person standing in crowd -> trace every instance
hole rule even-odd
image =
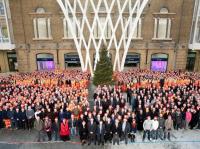
[[[112,128],[113,138],[113,144],[114,146],[116,142],[119,146],[119,144],[121,135],[121,126],[118,120],[119,119],[116,119],[114,124]]]
[[[190,123],[192,119],[192,115],[189,108],[188,107],[186,114],[185,115],[186,129],[190,128],[189,127],[189,123]]]
[[[93,141],[96,146],[96,131],[97,127],[96,122],[95,123],[93,118],[91,118],[88,123],[88,127],[89,137],[88,135],[89,139],[88,144],[89,146]]]
[[[127,146],[128,140],[128,135],[130,132],[130,124],[128,123],[126,118],[123,119],[122,128],[122,135],[121,136],[124,141],[125,139],[125,143]]]
[[[43,122],[38,115],[38,117],[37,117],[36,118],[36,119],[34,123],[34,128],[36,129],[37,133],[37,141],[40,142],[41,140],[41,136],[42,134],[42,138],[44,142],[43,131]]]
[[[165,83],[165,79],[166,78],[162,77],[161,76],[160,83],[161,88],[163,88]]]
[[[163,117],[163,114],[161,113],[159,114],[158,123],[159,123],[157,137],[155,138],[160,138],[162,141],[164,137],[165,120]]]
[[[185,119],[186,115],[185,117],[186,113],[185,108],[182,107],[181,110],[181,126],[184,130],[186,127],[186,121]]]
[[[138,123],[137,127],[138,131],[142,131],[143,130],[143,126],[144,120],[145,119],[143,110],[139,110],[139,112],[136,117],[137,119],[137,125]]]
[[[143,127],[144,131],[143,138],[143,142],[145,140],[146,136],[147,133],[147,137],[150,142],[150,134],[152,127],[152,121],[149,115],[145,121],[144,120]]]
[[[44,130],[46,133],[48,137],[48,141],[51,141],[52,139],[52,125],[51,118],[50,120],[48,116],[46,116],[44,122]]]
[[[197,129],[200,129],[200,107],[198,107],[198,109],[197,107],[198,112],[197,116],[198,115],[197,125]]]
[[[20,129],[21,127],[21,121],[19,108],[17,108],[14,114],[14,120],[16,125],[16,129]]]
[[[77,135],[77,131],[76,133],[77,127],[76,129],[77,125],[77,120],[75,120],[74,115],[71,115],[71,120],[70,118],[68,122],[69,124],[70,132],[71,136],[73,136]]]
[[[152,119],[152,129],[151,134],[153,135],[151,135],[153,140],[157,140],[158,129],[159,123],[157,119],[157,117],[154,117],[153,121]]]
[[[58,120],[58,116],[57,118],[56,116],[52,124],[52,128],[55,139],[56,142],[58,139],[58,135],[60,127],[60,124]]]
[[[105,129],[105,125],[102,120],[100,120],[99,125],[97,127],[97,135],[98,145],[102,144],[103,145],[104,145],[104,141]]]
[[[60,130],[60,137],[62,141],[66,141],[70,140],[70,132],[68,124],[68,120],[64,118],[62,122],[61,121]]]
[[[128,86],[126,91],[127,93],[127,101],[131,106],[132,95],[132,91],[130,87],[131,86]]]
[[[132,93],[131,98],[131,104],[130,104],[132,108],[132,111],[135,111],[136,105],[136,94]]]
[[[34,111],[31,107],[30,105],[26,111],[27,122],[27,126],[29,130],[29,131],[33,128],[34,118]]]
[[[181,114],[180,109],[177,109],[175,113],[175,126],[174,126],[176,130],[183,128],[181,126],[182,117]]]
[[[165,122],[165,131],[164,138],[165,140],[167,135],[168,140],[171,141],[171,132],[174,128],[173,123],[173,119],[172,121],[171,115],[169,115],[167,120]]]
[[[113,123],[112,125],[111,120],[108,116],[105,126],[105,142],[109,141],[111,144],[112,140],[112,131]]]
[[[20,112],[20,117],[21,125],[24,130],[26,129],[26,125],[27,121],[26,112],[24,108],[22,108]]]
[[[1,105],[0,107],[0,129],[4,127],[3,118],[3,113]]]
[[[10,110],[7,111],[7,115],[11,122],[11,129],[14,130],[16,126],[16,122],[14,116],[15,112],[13,108],[14,107],[10,107]]]
[[[133,119],[131,124],[131,128],[130,133],[131,142],[135,142],[136,135],[137,129],[137,124],[135,119]]]
[[[192,118],[190,124],[191,127],[189,128],[193,129],[197,126],[198,120],[198,113],[194,108],[192,111]]]
[[[87,139],[88,139],[88,129],[85,121],[82,121],[81,125],[80,123],[79,131],[80,139],[83,146],[85,144]]]

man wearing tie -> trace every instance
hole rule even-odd
[[[88,145],[92,144],[90,143],[94,141],[95,146],[96,144],[96,127],[97,129],[96,124],[94,121],[93,116],[88,123],[88,127],[89,135]]]
[[[97,108],[98,111],[99,109],[102,105],[102,102],[99,96],[98,95],[95,103],[95,104]]]
[[[105,123],[104,125],[102,120],[100,120],[100,122],[98,126],[97,127],[97,135],[98,145],[102,144],[103,145],[104,145],[104,141],[105,127]]]
[[[130,124],[128,123],[126,118],[123,119],[122,128],[122,139],[125,140],[125,144],[129,143],[128,142],[128,135],[130,131]]]

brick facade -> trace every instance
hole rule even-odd
[[[25,72],[37,70],[36,57],[37,53],[49,53],[53,54],[56,68],[65,69],[64,58],[64,53],[76,52],[75,46],[72,40],[63,39],[63,33],[64,35],[63,26],[63,15],[59,6],[55,0],[10,0],[10,6],[13,28],[13,30],[19,67],[18,68],[20,72]],[[193,11],[194,0],[152,0],[149,6],[147,7],[142,15],[142,26],[141,33],[142,39],[138,40],[132,40],[129,51],[130,52],[140,53],[140,68],[145,69],[149,69],[150,67],[152,54],[157,53],[163,53],[168,54],[168,70],[179,69],[185,69],[186,65],[188,49],[188,44],[190,33]],[[162,7],[168,8],[169,12],[168,17],[172,19],[171,34],[172,40],[153,40],[154,30],[154,18],[159,16],[159,12]],[[51,24],[52,40],[34,40],[34,35],[33,18],[42,16],[49,17],[51,20]],[[39,7],[42,7],[48,12],[44,14],[35,14],[35,10]],[[115,50],[112,48],[111,52],[112,56],[112,60],[114,63]],[[90,51],[91,60],[93,60],[93,55],[95,50]],[[120,58],[122,57],[123,49],[120,49]],[[83,57],[85,57],[85,52],[83,48]],[[2,55],[0,52],[0,57]]]

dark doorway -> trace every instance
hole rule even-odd
[[[17,58],[16,52],[8,52],[7,55],[8,61],[9,69],[11,72],[18,71],[18,67]]]
[[[186,68],[187,71],[194,71],[195,64],[196,58],[196,52],[189,51],[188,54]]]
[[[80,59],[77,53],[66,53],[68,54],[64,54],[65,65],[65,69],[69,67],[81,67]]]

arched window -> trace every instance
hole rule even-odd
[[[33,21],[34,29],[35,39],[50,39],[52,38],[51,34],[50,19],[51,18],[45,17],[36,17],[38,18],[34,18]],[[46,12],[44,8],[37,8],[36,11],[37,14],[44,14]]]
[[[45,9],[40,7],[41,8],[37,8],[36,10],[36,13],[45,13],[46,12]]]
[[[40,70],[50,70],[55,69],[54,59],[53,54],[45,53],[40,53],[42,54],[38,54],[36,55],[37,65],[37,69]]]
[[[160,13],[165,14],[169,13],[168,9],[164,7],[160,9]]]
[[[169,12],[167,8],[161,8],[160,12],[160,16],[162,17],[159,17],[155,18],[154,29],[154,38],[159,39],[170,39],[171,25],[171,18],[163,17],[161,16],[164,14],[168,14]]]
[[[160,53],[156,53],[158,54],[152,54],[151,59],[151,69],[152,71],[156,71],[165,72],[167,69],[168,59],[168,55],[166,54]]]

